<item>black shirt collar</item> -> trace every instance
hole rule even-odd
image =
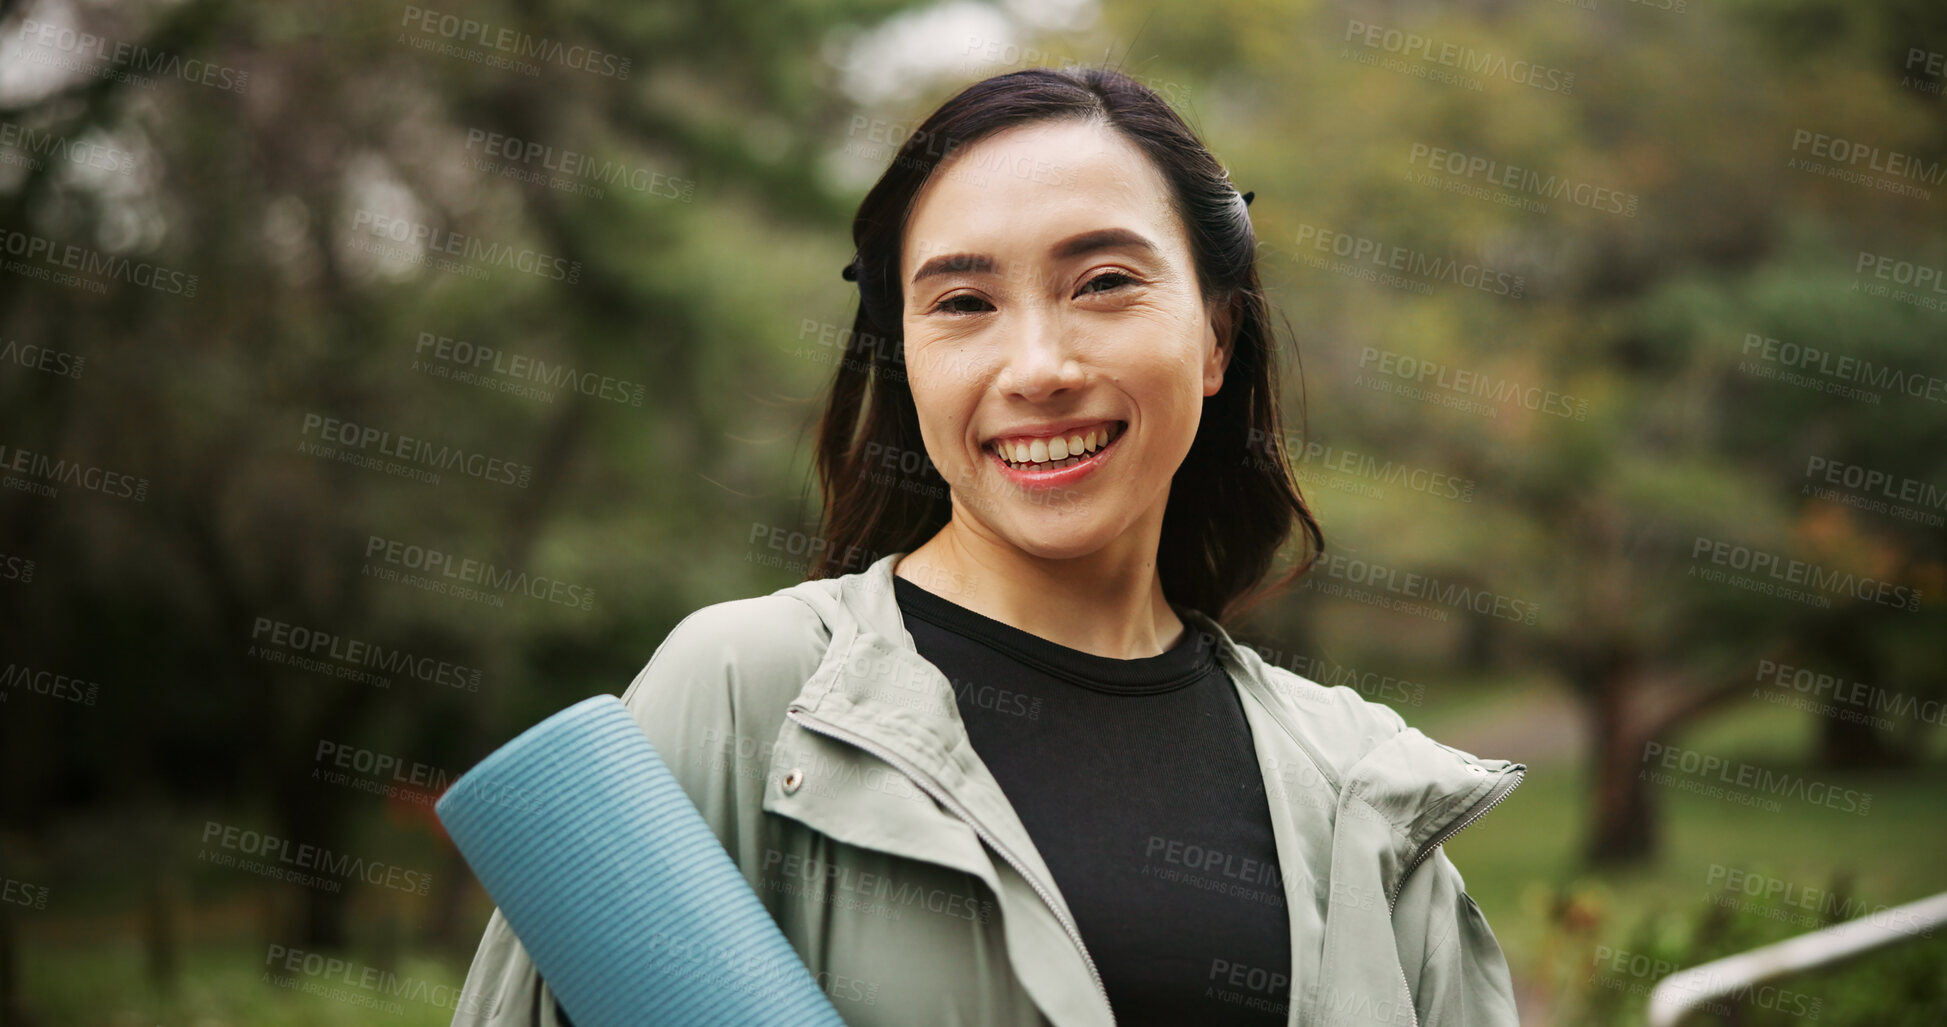
[[[1170,691],[1189,684],[1216,666],[1212,638],[1179,613],[1186,630],[1169,650],[1156,656],[1125,659],[1102,656],[1065,646],[972,610],[895,574],[893,578],[895,595],[902,614],[983,644],[1017,661],[1074,684],[1100,692],[1129,695],[1147,695]]]

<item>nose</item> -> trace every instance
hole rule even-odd
[[[1039,309],[1022,312],[1011,333],[1004,364],[996,383],[1003,393],[1038,402],[1083,384],[1084,375],[1066,326],[1058,316]]]

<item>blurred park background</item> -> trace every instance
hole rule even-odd
[[[683,614],[800,581],[816,539],[810,432],[858,297],[841,277],[856,203],[925,113],[969,82],[1026,66],[1110,63],[1163,93],[1254,197],[1263,279],[1283,319],[1287,410],[1300,480],[1329,544],[1305,584],[1229,629],[1314,681],[1351,684],[1448,744],[1530,765],[1524,787],[1448,848],[1507,951],[1527,1023],[1639,1023],[1648,987],[1675,968],[1947,890],[1947,602],[1947,8],[1931,0],[1457,0],[1453,2],[613,2],[529,0],[471,4],[0,1],[0,880],[0,1019],[9,1024],[445,1024],[491,906],[429,811],[441,787],[518,730],[583,696],[621,690]],[[1942,1023],[1947,1017],[1947,939],[1933,937],[1779,983],[1696,1022]],[[256,838],[317,847],[367,867],[314,883],[273,880],[247,865]],[[465,590],[418,587],[440,562],[497,568]],[[1407,574],[1466,586],[1485,603],[1399,592]]]

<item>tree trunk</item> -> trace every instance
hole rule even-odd
[[[0,904],[0,1027],[25,1027],[29,1022],[19,987],[18,949],[14,914],[4,904]]]
[[[1820,766],[1829,769],[1880,769],[1906,767],[1913,763],[1912,754],[1896,746],[1888,730],[1854,720],[1827,715],[1821,716],[1817,758]],[[1859,710],[1863,716],[1873,716],[1869,711]]]
[[[1628,699],[1634,675],[1621,667],[1602,670],[1590,689],[1591,771],[1594,779],[1592,817],[1584,858],[1595,866],[1615,866],[1643,862],[1653,855],[1659,840],[1654,805],[1641,755],[1644,740],[1630,715]]]
[[[1915,754],[1897,745],[1891,731],[1871,723],[1878,718],[1867,704],[1827,702],[1819,715],[1818,764],[1825,769],[1881,769],[1913,766]],[[1887,676],[1864,623],[1865,614],[1855,613],[1826,630],[1813,651],[1839,659],[1835,672],[1841,669],[1857,676],[1851,679],[1877,689],[1884,686]],[[1855,713],[1862,719],[1849,719],[1847,713]]]
[[[149,892],[143,934],[146,972],[152,988],[157,995],[170,996],[176,992],[181,970],[181,941],[182,899],[180,886],[174,875],[174,867],[160,860],[150,871]]]

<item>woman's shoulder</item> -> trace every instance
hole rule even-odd
[[[831,637],[824,619],[812,606],[786,589],[769,594],[722,601],[700,607],[682,618],[664,637],[621,697],[640,720],[668,718],[675,715],[710,716],[728,723],[782,719],[784,709],[821,662]]]
[[[1382,743],[1408,728],[1405,719],[1387,703],[1371,699],[1347,684],[1324,685],[1296,671],[1265,658],[1251,646],[1234,645],[1247,670],[1263,679],[1271,696],[1284,707],[1292,724],[1306,736],[1307,747],[1332,765],[1329,770],[1335,777]]]
[[[1290,669],[1262,661],[1263,672],[1273,687],[1273,692],[1286,702],[1316,755],[1330,764],[1329,774],[1342,780],[1357,764],[1394,742],[1388,753],[1397,752],[1399,744],[1444,751],[1471,762],[1476,758],[1429,736],[1408,721],[1393,705],[1348,684],[1324,685]]]

